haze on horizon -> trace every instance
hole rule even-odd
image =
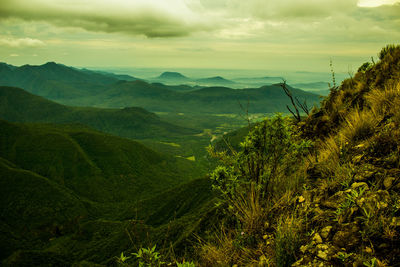
[[[236,0],[61,0],[32,0],[28,2],[21,0],[2,0],[0,7],[0,61],[16,65],[29,64],[42,64],[48,61],[54,61],[73,66],[173,68],[253,69],[292,71],[329,71],[329,59],[334,61],[336,71],[345,72],[351,69],[355,69],[387,44],[400,42],[400,0],[310,0],[306,1],[288,0],[250,0],[246,1]]]

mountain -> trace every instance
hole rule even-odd
[[[82,108],[64,106],[38,96],[33,95],[19,88],[0,86],[0,118],[11,121],[20,122],[36,122],[59,123],[79,123],[87,125],[98,130],[114,134],[124,137],[135,138],[147,138],[151,137],[156,139],[165,138],[172,138],[187,135],[196,134],[196,131],[171,124],[162,120],[156,115],[141,108],[132,107],[128,108],[118,109]],[[136,81],[132,83],[145,83],[140,81]],[[152,93],[146,95],[152,97]],[[155,94],[159,95],[159,90]]]
[[[220,76],[216,76],[216,77],[205,78],[199,79],[196,80],[196,83],[203,85],[214,86],[218,85],[222,85],[226,86],[235,84],[235,82],[228,80]]]
[[[0,68],[0,85],[5,86],[11,86],[23,88],[29,92],[51,99],[77,98],[89,95],[97,94],[103,90],[109,85],[118,81],[119,79],[112,75],[85,70],[81,70],[52,62],[48,62],[48,63],[38,66],[25,65],[20,67],[10,67],[9,65],[3,64]]]
[[[188,91],[177,91],[171,90],[167,87],[156,84],[150,84],[143,81],[126,82],[121,81],[102,93],[88,100],[84,100],[85,103],[91,105],[100,105],[104,107],[122,107],[130,105],[140,106],[149,110],[157,112],[208,113],[234,113],[238,114],[243,112],[241,105],[248,106],[248,112],[253,113],[286,112],[286,105],[290,105],[290,101],[281,88],[280,84],[278,84],[251,89],[233,89],[226,87],[209,87]],[[294,96],[298,97],[301,101],[306,100],[310,106],[318,104],[320,100],[318,95],[306,92],[295,88],[289,87]],[[75,103],[72,101],[67,104]]]
[[[158,79],[162,79],[181,80],[189,80],[189,78],[185,76],[178,72],[163,72],[158,78]]]
[[[238,78],[234,78],[233,81],[238,84],[240,84],[246,88],[251,87],[260,87],[262,86],[274,84],[282,82],[284,78],[283,77],[269,76],[266,76],[262,77],[254,77]]]
[[[286,105],[291,103],[278,85],[265,85],[265,81],[273,81],[279,77],[261,77],[263,87],[255,88],[232,90],[222,89],[218,86],[212,86],[207,89],[185,85],[178,85],[170,86],[159,83],[151,83],[128,76],[120,76],[102,72],[90,71],[85,69],[81,70],[52,62],[39,66],[33,66],[27,65],[19,67],[13,67],[3,63],[0,68],[0,85],[20,87],[27,91],[70,106],[91,106],[113,108],[120,108],[136,106],[155,112],[200,113],[239,113],[243,111],[239,103],[243,104],[249,102],[249,112],[265,113],[274,112],[286,112]],[[164,72],[158,78],[157,82],[175,81],[171,84],[189,83],[195,86],[197,82],[177,72]],[[319,103],[318,96],[313,94],[291,88],[293,92],[302,102],[305,98],[311,106]],[[203,83],[228,86],[238,85],[219,76],[203,79],[197,84]]]
[[[118,80],[123,80],[130,81],[141,80],[138,78],[134,77],[130,75],[122,74],[115,74],[110,72],[102,71],[95,70],[97,71],[95,71],[87,69],[83,68],[85,69],[81,69],[81,71],[88,73],[88,74],[97,73],[114,78],[115,78]]]
[[[299,83],[293,84],[294,87],[310,92],[325,96],[327,96],[328,95],[330,91],[330,87],[328,82],[312,82],[310,83]]]

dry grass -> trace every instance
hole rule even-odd
[[[242,246],[238,246],[235,232],[229,231],[229,232],[225,229],[221,229],[221,233],[216,234],[213,242],[204,242],[200,241],[198,248],[198,254],[200,258],[199,263],[203,266],[231,266],[235,265],[242,266],[247,266],[257,258],[254,250],[246,248]]]
[[[350,113],[346,116],[344,126],[340,129],[339,135],[344,142],[355,142],[359,141],[364,140],[373,135],[380,120],[381,116],[375,113],[370,110],[365,110],[361,111],[357,108]]]
[[[240,222],[242,226],[243,231],[250,235],[261,231],[265,221],[266,215],[262,206],[260,202],[261,198],[261,193],[256,187],[256,185],[252,184],[248,192],[238,192],[237,194],[238,196],[231,204],[236,212],[235,216]]]
[[[301,218],[295,214],[287,214],[281,216],[277,224],[275,238],[275,248],[276,266],[290,266],[296,259],[295,254],[298,250],[300,246],[301,242],[302,222],[302,218]]]
[[[386,85],[385,90],[381,90],[375,89],[370,91],[365,97],[373,113],[385,116],[385,115],[397,112],[398,109],[393,107],[399,107],[400,103],[400,81],[396,84],[388,86]]]

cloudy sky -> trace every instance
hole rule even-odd
[[[42,64],[48,61],[54,61],[72,66],[190,68],[213,68],[318,71],[329,71],[329,60],[332,59],[338,72],[356,68],[362,63],[375,56],[385,44],[400,42],[400,0],[216,0],[0,0],[0,61],[16,65],[29,64]]]

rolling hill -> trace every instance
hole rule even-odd
[[[243,111],[239,103],[245,106],[249,103],[248,108],[250,113],[287,112],[286,105],[290,105],[290,101],[283,91],[279,84],[251,89],[233,89],[226,87],[209,87],[183,92],[178,92],[157,84],[151,84],[141,81],[128,82],[124,81],[120,81],[119,83],[112,86],[101,94],[91,98],[82,100],[79,104],[88,103],[91,105],[100,105],[104,107],[122,107],[131,105],[143,107],[151,111],[162,112],[207,113],[241,113]],[[294,95],[301,100],[307,100],[310,106],[319,104],[320,99],[317,95],[289,87]]]
[[[38,96],[33,95],[19,88],[0,86],[0,118],[10,121],[21,122],[37,122],[60,123],[79,123],[87,125],[101,131],[118,135],[123,137],[136,138],[171,138],[184,135],[196,134],[197,132],[193,130],[168,123],[162,120],[156,115],[141,108],[132,107],[128,108],[120,109],[81,108],[64,106]],[[133,83],[143,83],[140,80]]]
[[[71,263],[84,259],[99,263],[110,260],[131,245],[126,230],[134,219],[147,220],[141,232],[157,235],[166,234],[164,224],[174,220],[191,220],[198,219],[200,208],[212,199],[208,180],[191,180],[202,175],[191,161],[159,154],[134,141],[105,134],[77,125],[25,124],[8,122],[0,119],[0,204],[2,208],[0,224],[0,261],[10,256],[4,263],[7,267],[23,264],[38,265],[59,260]],[[182,224],[176,223],[176,236],[170,237],[173,242],[178,241]],[[159,219],[153,223],[160,230],[146,225],[155,217]],[[178,209],[177,217],[173,211]]]

